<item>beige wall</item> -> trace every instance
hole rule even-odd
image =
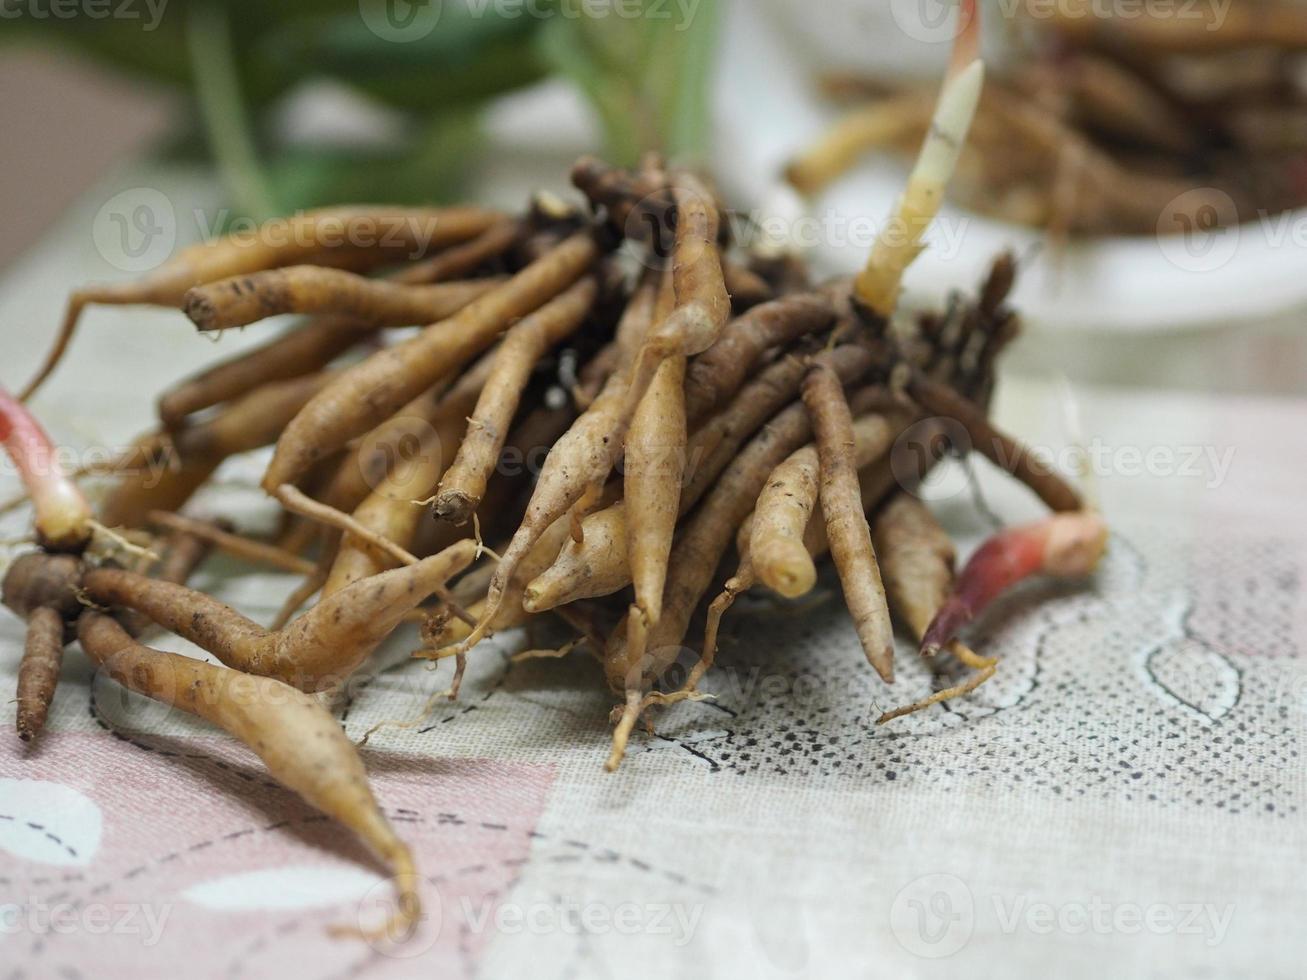
[[[0,174],[0,268],[29,246],[72,200],[107,169],[149,148],[166,128],[171,102],[167,97],[54,50],[39,50],[0,46]]]

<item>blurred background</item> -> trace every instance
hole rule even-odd
[[[126,239],[137,229],[140,189],[161,190],[179,213],[204,217],[177,222],[176,243],[232,225],[330,202],[482,200],[514,206],[536,187],[564,191],[567,165],[578,153],[598,151],[623,164],[654,148],[711,172],[744,230],[775,218],[834,275],[858,267],[870,242],[865,223],[884,220],[907,174],[957,27],[958,9],[945,0],[282,0],[0,0],[0,127],[7,180],[0,182],[0,311],[24,316],[23,338],[37,348],[58,312],[54,291],[131,272],[99,245],[107,207]],[[1014,248],[1025,268],[1018,300],[1030,326],[1009,362],[1016,373],[1065,375],[1078,382],[1284,395],[1307,389],[1307,275],[1307,6],[1296,0],[995,0],[980,3],[989,77],[969,150],[927,252],[907,283],[913,296],[932,303],[974,283],[996,250]],[[46,320],[4,294],[30,291],[33,275],[41,281]]]

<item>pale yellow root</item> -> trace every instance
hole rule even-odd
[[[496,350],[493,364],[454,460],[441,479],[434,501],[436,516],[457,524],[466,522],[480,504],[488,482],[505,444],[509,429],[532,371],[543,354],[578,328],[594,304],[598,289],[595,277],[585,276],[541,308],[512,327]]]
[[[365,747],[373,735],[382,730],[411,730],[424,724],[432,711],[440,700],[452,697],[456,692],[451,688],[437,691],[430,694],[418,712],[408,719],[387,719],[376,722],[368,729],[355,745],[360,748]]]
[[[656,706],[668,706],[686,701],[699,702],[716,700],[715,695],[700,693],[687,685],[683,688],[671,693],[651,692],[641,697],[638,691],[628,691],[623,705],[614,708],[611,720],[616,721],[609,757],[605,763],[605,771],[616,772],[624,758],[630,735],[639,719],[648,708]],[[653,732],[652,723],[647,721],[648,731]]]
[[[560,518],[569,521],[567,528],[572,529],[568,513],[604,482],[617,458],[621,443],[612,441],[626,397],[629,380],[625,371],[619,370],[608,379],[598,397],[554,444],[545,460],[519,529],[514,533],[491,580],[482,622],[459,646],[465,652],[489,634],[504,602],[518,566],[533,550],[540,539]],[[632,337],[644,336],[652,323],[657,296],[655,281],[647,278],[625,309],[618,331]]]
[[[70,344],[83,309],[91,304],[179,306],[186,291],[197,284],[298,262],[366,268],[475,237],[502,217],[485,209],[469,207],[439,208],[344,207],[311,211],[267,222],[254,234],[244,231],[187,247],[141,279],[135,281],[88,286],[73,293],[53,345],[34,378],[23,388],[18,400],[27,401],[53,372]]]
[[[648,334],[637,356],[616,433],[623,436],[637,405],[642,400],[662,362],[672,355],[692,356],[710,348],[721,335],[731,313],[730,298],[726,290],[720,252],[717,242],[720,218],[715,202],[703,184],[688,174],[679,174],[673,183],[678,215],[672,265],[676,303],[675,311]]]
[[[283,430],[261,485],[269,492],[296,479],[317,461],[379,425],[442,378],[449,377],[492,345],[509,324],[539,308],[580,278],[599,256],[599,249],[589,232],[581,232],[562,242],[506,282],[446,319],[426,328],[419,335],[381,351],[342,372],[333,383],[317,394]]]
[[[793,599],[810,591],[816,580],[816,567],[805,541],[809,524],[817,505],[820,487],[820,466],[817,448],[810,445],[793,454],[773,471],[755,506],[749,550],[759,580],[779,595]],[[859,472],[888,451],[895,437],[907,422],[908,416],[900,412],[864,414],[853,422],[854,466]],[[858,396],[874,397],[876,389],[864,389]]]
[[[793,400],[807,366],[799,357],[786,357],[762,370],[722,411],[708,419],[688,440],[684,459],[691,470],[680,495],[679,515],[686,515],[736,458],[745,442],[763,425]],[[585,517],[572,537],[583,544],[565,547],[559,554],[557,562],[528,585],[525,601],[537,613],[577,599],[608,595],[632,583],[628,553],[627,507],[621,501]],[[845,345],[816,357],[819,362],[830,364],[844,382],[852,382],[874,364],[874,354],[861,346]],[[871,394],[877,389],[862,389],[854,396],[860,412],[874,407],[864,403],[864,393]]]
[[[438,284],[410,285],[366,277],[338,269],[303,264],[234,277],[194,287],[183,297],[183,310],[200,331],[216,331],[249,325],[265,318],[289,313],[343,315],[359,323],[378,328],[427,324],[443,319],[503,282],[502,277]]]
[[[647,392],[638,404],[625,443],[624,488],[628,528],[627,545],[635,597],[628,619],[629,643],[642,653],[648,633],[660,616],[668,562],[679,512],[683,469],[685,462],[686,424],[684,386],[686,359],[682,354],[672,354],[659,367]],[[665,272],[655,315],[655,332],[672,312],[678,300],[674,287],[674,276],[670,268]]]
[[[605,769],[609,772],[615,772],[623,760],[631,733],[641,712],[642,698],[639,690],[627,690],[625,700],[625,704],[613,734],[610,754],[605,764]]]
[[[312,500],[291,484],[285,484],[278,488],[274,496],[290,511],[353,535],[373,547],[384,552],[401,565],[417,565],[420,560],[402,547],[361,524],[350,515],[324,504]],[[310,572],[317,568],[311,563],[305,563],[310,565]]]
[[[906,189],[893,215],[878,236],[865,267],[855,281],[855,296],[874,314],[887,321],[897,305],[903,274],[922,249],[922,237],[942,205],[944,193],[955,168],[978,104],[984,77],[984,64],[977,59],[960,71],[950,74],[942,89],[931,125]]]
[[[280,630],[270,631],[204,593],[118,569],[104,567],[88,569],[80,577],[86,596],[101,605],[134,609],[157,624],[197,644],[228,665],[249,673],[274,677],[308,692],[329,690],[347,678],[417,606],[471,564],[475,553],[474,543],[466,539],[413,565],[380,573],[323,600]]]
[[[341,510],[353,511],[379,487],[399,465],[417,466],[422,461],[413,457],[435,448],[443,458],[449,457],[465,431],[467,417],[473,410],[480,392],[493,364],[493,353],[487,353],[460,374],[456,381],[436,383],[348,448],[326,487],[316,498]]]
[[[781,596],[795,598],[809,592],[815,584],[817,575],[814,560],[803,546],[802,537],[816,507],[819,490],[819,459],[816,447],[808,446],[795,453],[773,470],[756,504],[749,550],[758,576],[765,585]]]
[[[901,492],[887,503],[877,516],[873,533],[883,569],[886,589],[895,613],[919,643],[953,588],[954,549],[948,534],[924,503],[910,493]],[[955,640],[946,649],[964,666],[977,672],[963,683],[950,687],[917,702],[886,713],[878,720],[880,724],[971,692],[994,675],[998,663],[995,658],[982,657]]]
[[[506,584],[501,602],[492,610],[490,595],[477,598],[470,609],[477,624],[471,631],[462,623],[450,623],[441,641],[456,646],[416,651],[413,655],[424,659],[438,660],[464,653],[469,649],[468,638],[480,631],[482,637],[529,622],[532,614],[523,608],[521,598],[525,585],[553,562],[567,538],[570,518],[564,515],[547,528],[520,562]],[[484,582],[483,576],[473,572],[467,584],[473,590],[479,590]],[[490,580],[492,584],[504,565],[500,559]],[[461,598],[469,595],[464,589],[464,581],[457,586]]]
[[[185,533],[209,542],[222,551],[241,559],[301,575],[313,575],[317,569],[316,563],[272,545],[222,530],[210,523],[185,517],[183,515],[155,510],[148,514],[149,523]]]
[[[335,719],[317,699],[270,678],[252,676],[176,654],[154,650],[136,643],[118,623],[106,616],[87,611],[78,621],[78,636],[87,655],[118,682],[146,696],[209,720],[250,747],[262,759],[271,775],[310,804],[353,831],[373,850],[389,869],[398,895],[398,908],[380,933],[388,938],[405,937],[420,917],[419,879],[408,847],[398,838],[373,795],[363,763]]]
[[[91,541],[87,550],[96,555],[114,556],[120,553],[124,554],[148,567],[159,560],[159,555],[152,551],[147,544],[137,544],[132,537],[144,537],[137,532],[127,531],[122,533],[93,519],[87,519],[86,525],[91,531]]]
[[[892,611],[919,642],[952,590],[955,549],[949,536],[925,504],[909,492],[900,492],[880,509],[873,524],[873,537]]]
[[[747,446],[730,467],[680,534],[673,550],[663,615],[650,634],[646,655],[635,658],[627,644],[627,628],[624,622],[612,632],[602,657],[609,688],[627,693],[627,703],[621,718],[610,764],[619,763],[625,744],[642,708],[641,692],[649,689],[675,660],[692,615],[740,524],[745,520],[770,470],[807,440],[812,428],[802,405],[795,404],[785,410]]]
[[[866,516],[861,505],[861,491],[856,464],[856,443],[850,410],[838,377],[827,366],[817,365],[810,370],[803,384],[803,403],[811,416],[820,463],[820,498],[830,549],[864,654],[885,682],[892,683],[894,646],[892,623]]]
[[[515,664],[535,659],[562,659],[571,654],[583,641],[578,639],[570,641],[557,649],[539,648],[525,650],[513,655],[509,660]]]
[[[997,668],[997,659],[982,657],[955,641],[949,649],[963,664],[977,671],[965,681],[959,684],[937,692],[919,701],[892,710],[881,715],[877,721],[878,726],[890,721],[925,709],[935,704],[954,699],[970,693],[995,675]]]
[[[610,595],[630,584],[625,503],[620,501],[592,514],[581,522],[581,544],[576,544],[576,535],[562,547],[555,562],[527,584],[523,596],[523,605],[530,612],[537,613],[554,609],[568,602]]]
[[[746,554],[742,559],[736,574],[726,582],[723,592],[713,600],[708,610],[703,646],[700,659],[692,669],[684,686],[687,691],[695,691],[702,678],[713,665],[718,647],[718,637],[722,618],[740,595],[750,590],[758,580],[750,557]]]
[[[284,627],[299,611],[305,603],[321,590],[327,579],[331,561],[331,553],[326,553],[318,562],[313,572],[306,576],[303,581],[287,598],[268,628],[278,630]]]
[[[922,129],[930,109],[929,95],[915,89],[854,110],[836,123],[819,141],[790,163],[786,170],[786,179],[803,195],[816,195],[849,170],[861,155],[872,149],[895,145],[905,137]]]

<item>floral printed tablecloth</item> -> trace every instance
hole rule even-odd
[[[413,941],[398,949],[328,938],[327,927],[363,917],[390,897],[381,870],[348,836],[267,779],[254,757],[214,731],[121,691],[71,651],[46,735],[32,748],[0,736],[0,977],[339,976],[571,977],[648,976],[1293,977],[1301,974],[1303,814],[1307,532],[1300,518],[1307,403],[1089,390],[1075,393],[1102,504],[1117,533],[1101,573],[1086,588],[1032,583],[979,624],[974,643],[1003,657],[998,676],[971,698],[877,729],[880,711],[928,691],[932,680],[904,644],[897,685],[887,690],[865,666],[829,578],[813,600],[783,607],[750,598],[731,619],[718,670],[705,685],[719,700],[678,706],[658,717],[656,735],[639,734],[620,773],[603,773],[611,699],[589,657],[510,663],[524,639],[509,634],[478,650],[460,702],[439,704],[417,725],[381,729],[363,750],[381,802],[419,856],[429,917]],[[72,360],[34,405],[64,444],[80,449],[120,445],[148,419],[151,400],[168,378],[215,355],[174,313],[111,309],[90,315]],[[92,207],[10,271],[0,288],[6,381],[28,374],[70,282],[115,274],[71,224],[95,219]],[[398,637],[336,707],[353,738],[383,720],[410,720],[447,677],[407,660],[409,637]],[[979,463],[974,486],[953,466],[928,491],[965,551],[995,526],[1038,514],[1030,495]],[[999,394],[999,418],[1035,444],[1055,450],[1069,440],[1054,389],[1011,379]],[[256,618],[270,616],[292,583],[215,559],[198,580]],[[250,459],[225,469],[215,494],[252,529],[271,520]],[[13,690],[22,625],[0,616],[0,690]],[[0,524],[4,536],[23,534],[25,514]],[[0,703],[0,732],[12,731],[13,703]]]

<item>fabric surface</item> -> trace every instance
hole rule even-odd
[[[0,977],[18,977],[455,976],[944,977],[1291,977],[1301,975],[1303,772],[1305,530],[1298,516],[1307,402],[1077,391],[1100,500],[1116,534],[1100,573],[1088,584],[1030,583],[998,605],[970,635],[976,648],[1003,658],[997,677],[969,699],[876,728],[881,711],[930,691],[931,676],[901,642],[898,683],[886,689],[865,663],[829,572],[814,597],[786,606],[745,598],[728,617],[719,667],[703,685],[718,701],[677,706],[656,716],[656,735],[638,732],[620,772],[604,773],[612,699],[588,656],[510,663],[527,638],[508,634],[476,650],[460,703],[438,703],[417,725],[382,728],[362,751],[381,803],[419,858],[429,918],[413,941],[398,949],[327,937],[327,927],[369,917],[389,898],[383,872],[351,838],[267,778],[256,758],[216,731],[97,679],[72,647],[46,734],[30,749],[12,736],[13,703],[0,703]],[[175,312],[101,309],[90,314],[72,359],[34,405],[67,446],[118,446],[142,426],[164,381],[217,355]],[[9,382],[26,374],[72,280],[114,276],[92,252],[69,260],[83,212],[8,276],[0,293]],[[336,708],[353,739],[381,721],[410,721],[449,674],[406,659],[413,635],[392,641]],[[976,463],[979,497],[958,467],[946,467],[928,493],[964,553],[995,526],[1037,517],[1038,502],[985,464]],[[1058,450],[1071,440],[1053,389],[1009,378],[999,393],[999,419],[1036,445]],[[265,622],[293,582],[217,559],[195,581]],[[196,509],[219,502],[253,530],[272,519],[255,487],[259,458],[230,465]],[[0,690],[12,691],[23,627],[0,615]],[[24,534],[26,513],[4,518],[4,536]],[[256,329],[222,344],[256,342]]]

